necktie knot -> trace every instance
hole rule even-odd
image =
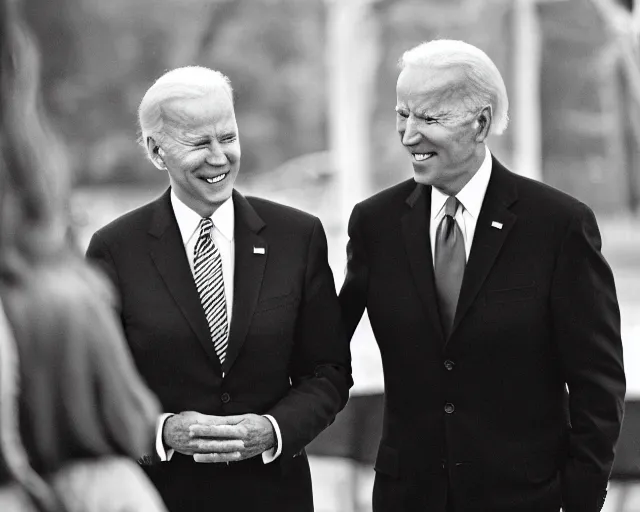
[[[194,252],[196,258],[210,242],[212,239],[211,235],[213,224],[212,220],[209,218],[202,218],[200,222],[200,232],[196,244]]]
[[[200,237],[210,237],[213,226],[213,221],[209,218],[202,218],[200,222]]]
[[[445,215],[453,217],[455,217],[455,216],[459,203],[458,199],[454,196],[449,196],[446,201],[445,204]]]

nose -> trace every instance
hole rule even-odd
[[[402,144],[406,146],[410,146],[414,145],[418,142],[420,138],[420,134],[417,128],[415,119],[412,115],[407,118],[405,122],[404,131],[402,134]]]
[[[224,152],[220,143],[215,140],[211,142],[206,159],[207,163],[212,166],[224,166],[227,162],[227,158]]]

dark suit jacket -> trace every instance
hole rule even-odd
[[[444,339],[437,308],[429,234],[431,189],[409,180],[374,196],[354,207],[349,226],[348,268],[340,299],[348,334],[353,332],[366,306],[382,358],[385,378],[385,404],[383,434],[377,458],[373,508],[377,512],[444,511],[448,486],[457,511],[558,510],[562,498],[566,512],[589,512],[599,510],[606,487],[622,416],[625,387],[618,309],[612,272],[600,253],[601,241],[594,215],[586,205],[548,186],[513,174],[494,159],[492,174],[478,220],[450,339]],[[502,228],[492,227],[493,220],[502,224]]]
[[[122,326],[139,370],[168,413],[192,410],[211,415],[270,414],[277,420],[282,434],[282,455],[273,463],[264,465],[260,456],[232,464],[197,464],[189,457],[176,453],[171,461],[150,466],[147,471],[172,511],[187,511],[213,507],[222,510],[270,510],[313,511],[310,476],[304,446],[330,424],[347,399],[351,381],[348,343],[340,319],[340,312],[332,274],[327,262],[326,238],[319,219],[299,211],[261,199],[247,198],[234,191],[235,223],[235,260],[234,301],[227,357],[222,369],[215,352],[167,191],[162,197],[118,219],[94,234],[86,255],[98,261],[110,275],[120,295]],[[254,254],[254,248],[264,248],[266,254]]]

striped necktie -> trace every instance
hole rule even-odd
[[[466,255],[463,235],[456,221],[455,216],[459,203],[456,197],[450,195],[445,204],[445,214],[437,228],[435,246],[435,282],[440,316],[445,335],[448,339],[452,328],[465,269],[466,265]]]
[[[206,317],[215,351],[223,365],[228,343],[229,328],[227,318],[227,310],[223,278],[222,261],[219,251],[214,242],[211,235],[213,224],[211,218],[202,218],[200,224],[200,233],[195,247],[194,268],[194,279]]]

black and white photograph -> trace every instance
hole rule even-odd
[[[640,2],[633,0],[0,0],[0,512],[640,512]]]

